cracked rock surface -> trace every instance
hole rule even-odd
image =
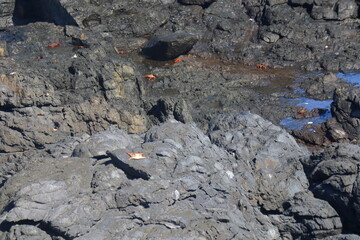
[[[325,202],[314,198],[307,190],[307,182],[300,173],[289,172],[285,182],[280,172],[284,171],[289,161],[299,162],[299,154],[307,156],[307,150],[298,146],[289,134],[256,115],[247,112],[236,116],[231,115],[217,120],[217,126],[236,124],[245,128],[243,138],[252,145],[244,144],[242,148],[245,154],[229,152],[221,141],[214,143],[203,132],[192,123],[184,124],[175,120],[169,120],[162,124],[152,127],[144,134],[127,134],[120,130],[113,128],[83,139],[74,148],[73,152],[58,158],[52,157],[32,158],[25,168],[16,174],[4,184],[0,200],[2,212],[3,237],[16,236],[22,238],[36,236],[42,239],[56,236],[62,239],[211,239],[215,238],[230,239],[278,239],[287,235],[295,237],[299,235],[299,230],[304,228],[309,236],[330,236],[340,233],[342,224],[339,217],[333,208]],[[266,148],[270,158],[272,152],[278,153],[285,148],[294,153],[286,158],[273,154],[270,160],[262,159]],[[263,178],[265,174],[279,175],[272,184],[264,185]],[[130,159],[126,152],[143,152],[146,159]],[[229,129],[218,127],[216,132],[222,136],[229,135]],[[262,189],[271,185],[281,185],[283,189],[277,188],[266,192]],[[251,134],[262,129],[263,135],[259,138]],[[307,222],[309,217],[315,217],[316,225]],[[99,151],[94,148],[95,142],[104,151]],[[114,141],[103,144],[105,140],[112,137]],[[266,143],[274,144],[271,148],[265,147]],[[257,164],[253,165],[254,158],[258,159]],[[278,214],[266,213],[265,209]],[[303,180],[305,185],[300,184],[299,179]]]

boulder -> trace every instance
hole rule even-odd
[[[15,6],[15,0],[3,0],[1,1],[0,2],[0,31],[4,30],[5,28],[13,25],[12,16]]]
[[[183,55],[189,52],[197,41],[196,36],[185,32],[176,32],[174,33],[167,33],[151,38],[147,44],[142,48],[142,53],[146,56],[152,59],[159,60],[166,60],[173,59],[181,55]]]
[[[309,155],[308,151],[296,143],[295,139],[284,130],[257,115],[246,112],[239,114],[223,114],[213,119],[210,124],[209,133],[212,141],[235,155],[239,161],[251,168],[254,172],[254,177],[257,183],[255,191],[259,198],[259,203],[265,211],[283,211],[283,206],[284,202],[293,197],[296,192],[300,192],[306,190],[308,186],[308,182],[302,168],[300,159]]]
[[[360,95],[360,88],[356,87],[351,89],[345,88],[337,88],[334,95],[334,100],[331,106],[331,110],[333,115],[343,128],[349,136],[350,139],[360,139],[360,103],[359,99]]]
[[[359,233],[360,223],[358,216],[360,212],[360,201],[359,194],[360,190],[359,185],[360,178],[359,169],[359,160],[360,148],[358,145],[344,144],[339,144],[327,147],[322,153],[316,154],[313,156],[311,161],[307,161],[304,163],[308,173],[310,184],[310,189],[314,194],[315,197],[325,200],[338,212],[343,224],[345,230],[355,233]]]

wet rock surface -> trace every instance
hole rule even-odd
[[[359,2],[352,0],[315,1],[309,0],[228,1],[218,0],[82,1],[44,1],[0,0],[0,239],[275,239],[359,239],[359,190],[358,145],[358,90],[328,71],[359,71]],[[334,100],[331,111],[333,116],[320,125],[307,124],[304,129],[287,131],[276,125],[286,117],[303,120],[325,116],[329,110],[319,107],[311,109],[292,105],[287,100],[300,97],[322,100]],[[298,143],[288,132],[300,142],[319,146],[312,152]],[[325,72],[303,78],[304,70]]]

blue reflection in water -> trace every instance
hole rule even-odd
[[[342,78],[348,82],[350,83],[354,83],[356,87],[359,86],[360,86],[360,73],[357,73],[354,72],[350,73],[339,73],[335,75],[339,78]]]
[[[304,107],[309,111],[310,111],[316,108],[320,108],[327,109],[326,113],[320,116],[311,118],[303,119],[295,119],[291,117],[288,117],[282,120],[279,124],[283,126],[288,129],[292,130],[296,129],[301,130],[305,125],[310,124],[319,125],[324,122],[326,122],[327,119],[332,117],[330,110],[330,106],[332,102],[332,100],[321,101],[303,97],[299,98],[293,99],[283,98],[281,100],[292,105],[300,107]]]
[[[301,130],[304,126],[308,124],[319,125],[324,122],[326,122],[327,119],[332,117],[331,112],[329,111],[325,111],[327,112],[323,115],[316,117],[304,119],[295,119],[291,117],[288,117],[282,120],[279,124],[287,128],[288,129],[293,130],[298,129],[296,130]]]
[[[302,97],[300,98],[291,99],[287,98],[281,98],[281,101],[283,101],[292,105],[300,107],[304,107],[309,111],[314,110],[312,109],[319,108],[330,109],[330,106],[332,102],[332,100],[326,100],[324,101],[316,100],[304,97]]]

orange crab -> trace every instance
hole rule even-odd
[[[182,58],[178,58],[173,60],[174,63],[178,63],[182,61],[183,60],[185,59]]]
[[[47,46],[50,48],[55,48],[61,45],[62,44],[58,42],[54,42],[56,43],[53,43]]]
[[[144,77],[148,79],[148,81],[152,82],[156,81],[156,77],[157,78],[154,74],[150,74],[148,75],[144,75]]]
[[[255,66],[257,67],[256,68],[260,70],[267,70],[267,67],[265,65],[259,64]]]
[[[127,52],[122,50],[118,50],[118,48],[114,47],[114,51],[115,50],[117,54],[127,54]]]
[[[134,153],[124,152],[130,156],[131,157],[127,160],[133,160],[131,159],[136,160],[146,159],[148,158],[143,156],[144,153]]]

